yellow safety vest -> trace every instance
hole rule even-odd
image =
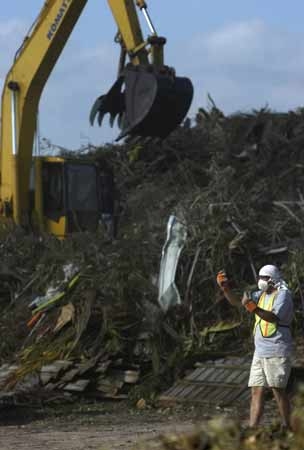
[[[274,323],[268,322],[262,319],[257,315],[255,315],[255,321],[254,330],[253,334],[255,335],[257,327],[259,326],[261,333],[264,338],[268,338],[273,336],[276,332],[278,327],[277,323]],[[266,293],[262,293],[262,294],[259,299],[258,303],[258,307],[260,307],[260,308],[268,311],[272,311],[272,309],[275,299],[277,295],[278,291],[274,291],[271,295],[270,299],[268,301],[267,308],[265,308],[265,303]]]

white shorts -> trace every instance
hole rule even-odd
[[[254,355],[252,362],[248,384],[249,387],[261,387],[286,388],[290,374],[291,370],[291,358],[285,357],[281,357],[261,358]]]

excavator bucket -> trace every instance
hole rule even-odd
[[[110,113],[110,121],[112,125],[115,117],[118,115],[118,121],[121,131],[117,139],[118,140],[128,136],[133,137],[155,137],[163,139],[171,133],[184,119],[190,107],[193,96],[193,87],[191,82],[188,78],[176,77],[172,74],[167,72],[163,73],[156,73],[152,70],[148,71],[146,67],[134,66],[126,68],[123,76],[118,79],[107,95],[98,98],[93,107],[89,118],[92,125],[96,116],[100,125],[103,117],[106,113]]]

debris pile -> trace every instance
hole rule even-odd
[[[0,368],[1,388],[5,391],[18,394],[44,388],[48,391],[63,391],[67,398],[69,393],[86,391],[100,397],[125,397],[127,393],[125,386],[136,383],[139,376],[138,359],[144,364],[146,356],[141,354],[149,337],[148,333],[141,335],[140,328],[142,320],[142,314],[136,304],[127,303],[122,298],[127,291],[122,280],[117,279],[113,285],[109,277],[111,261],[110,255],[106,260],[95,236],[81,236],[68,242],[58,242],[50,237],[40,240],[31,239],[31,243],[40,248],[39,264],[33,267],[35,261],[24,261],[27,255],[27,242],[22,240],[22,236],[18,234],[9,236],[2,244],[3,253],[9,258],[13,245],[17,246],[23,264],[19,266],[17,260],[14,274],[20,272],[25,280],[15,292],[7,292],[7,296],[2,298],[3,313],[1,320],[2,348],[1,361],[13,360],[13,364],[4,363]],[[61,265],[60,262],[73,253],[74,262]],[[112,254],[114,266],[118,261],[118,255]],[[90,258],[95,258],[96,254],[98,259],[90,265]],[[114,268],[115,274],[121,264]]]
[[[304,204],[303,181],[304,110],[281,114],[265,110],[226,117],[211,101],[210,109],[199,109],[193,128],[187,123],[162,144],[128,144],[97,149],[88,156],[113,168],[117,186],[118,235],[113,241],[102,227],[95,233],[79,233],[63,242],[49,236],[34,236],[17,229],[1,239],[0,296],[1,311],[0,378],[3,393],[29,392],[32,388],[51,399],[50,392],[68,397],[80,392],[104,398],[127,396],[130,386],[139,381],[151,387],[157,377],[163,387],[169,387],[178,375],[207,354],[232,354],[250,350],[250,328],[247,313],[230,307],[218,291],[215,280],[216,272],[224,267],[240,289],[253,289],[258,268],[265,263],[278,263],[295,295],[297,318],[296,326],[302,326],[304,268],[303,243]],[[187,228],[187,236],[176,272],[176,285],[181,303],[164,312],[158,302],[158,277],[167,221],[172,214]]]

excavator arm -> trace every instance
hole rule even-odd
[[[13,65],[6,78],[2,95],[0,164],[1,180],[1,207],[5,216],[10,216],[13,212],[13,217],[16,224],[26,224],[29,205],[29,200],[28,196],[33,144],[36,127],[38,106],[41,94],[47,80],[85,5],[88,0],[50,0],[45,2],[40,14],[16,55]]]
[[[27,225],[29,206],[29,190],[33,143],[36,127],[38,106],[43,88],[88,0],[46,0],[40,13],[17,53],[11,69],[7,75],[2,95],[0,157],[0,171],[1,175],[0,192],[0,203],[2,215],[13,218],[16,224]],[[178,125],[188,111],[192,97],[192,84],[187,78],[176,78],[174,71],[163,64],[163,47],[165,40],[157,36],[147,11],[147,4],[142,0],[107,0],[118,27],[118,37],[123,55],[129,55],[129,64],[125,63],[123,57],[119,72],[118,79],[107,94],[98,98],[93,107],[90,118],[92,125],[97,115],[100,124],[105,113],[110,113],[112,120],[118,115],[122,129],[119,138],[127,136],[153,136],[164,137]],[[152,34],[146,41],[143,37],[136,9],[136,4],[144,13]],[[166,128],[159,117],[161,110],[169,119]]]

